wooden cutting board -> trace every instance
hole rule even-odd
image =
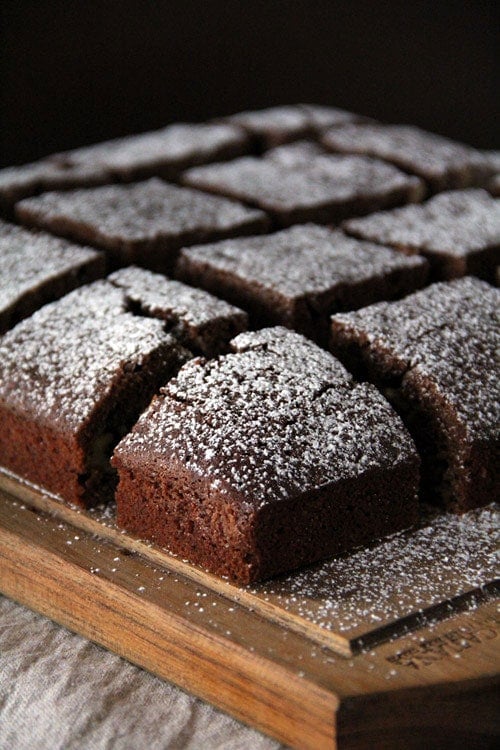
[[[495,544],[498,514],[492,506],[461,518],[429,512],[418,529],[395,536],[378,545],[257,586],[240,588],[116,529],[112,508],[80,512],[0,472],[0,589],[3,593],[222,708],[243,721],[296,748],[492,748],[500,734],[498,695],[500,660],[497,567]]]

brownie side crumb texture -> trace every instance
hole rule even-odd
[[[22,201],[16,205],[16,215],[26,225],[40,227],[57,234],[107,250],[112,262],[117,265],[135,264],[163,272],[172,266],[179,248],[189,244],[266,231],[269,222],[262,212],[249,209],[233,201],[208,195],[197,191],[168,184],[154,178],[148,181],[126,185],[114,185],[86,190],[79,190],[63,193],[55,192]]]
[[[103,254],[90,248],[81,247],[42,232],[32,232],[0,220],[0,334],[4,332],[45,304],[61,297],[75,288],[105,275],[105,260]]]
[[[391,249],[350,238],[340,232],[310,224],[297,226],[269,235],[222,241],[218,243],[182,249],[174,272],[180,278],[240,305],[250,312],[253,327],[278,324],[294,329],[321,344],[328,344],[330,328],[330,314],[340,310],[352,310],[382,299],[395,299],[424,285],[427,277],[427,262],[419,256],[406,256]]]
[[[481,152],[473,148],[412,126],[401,125],[374,124],[350,124],[327,131],[321,142],[328,148],[336,152],[364,154],[383,159],[425,180],[432,192],[443,190],[485,185],[491,172],[491,168]]]
[[[499,497],[500,370],[499,363],[500,332],[499,319],[500,291],[477,279],[467,277],[456,281],[437,283],[398,302],[377,304],[352,313],[335,315],[332,319],[332,350],[357,376],[371,379],[385,392],[399,411],[413,435],[423,461],[422,476],[422,492],[425,499],[440,500],[452,510],[462,512],[476,506],[486,505]]]
[[[128,305],[142,314],[158,318],[166,322],[166,329],[177,339],[194,353],[212,356],[227,350],[231,339],[248,328],[248,316],[244,311],[204,291],[141,268],[129,267],[115,272],[108,277],[108,281],[124,291]]]
[[[239,200],[266,211],[277,227],[285,227],[297,223],[333,223],[352,216],[363,215],[384,207],[389,207],[421,199],[423,186],[418,178],[410,177],[391,165],[368,157],[321,155],[314,158],[287,164],[277,159],[246,157],[224,164],[216,164],[195,168],[184,173],[182,180],[184,184],[209,192]]]
[[[233,342],[233,353],[208,361],[199,358],[187,363],[154,400],[130,433],[117,445],[112,462],[120,474],[117,495],[118,525],[214,572],[242,582],[257,580],[335,554],[413,524],[417,516],[416,495],[419,462],[414,446],[400,419],[372,385],[356,384],[338,361],[306,339],[281,327],[239,335]]]
[[[470,274],[493,281],[496,266],[500,264],[500,200],[495,200],[484,190],[471,189],[462,191],[451,191],[435,196],[424,204],[400,208],[345,222],[342,227],[347,233],[360,238],[391,246],[406,253],[417,252],[426,256],[431,264],[432,275],[435,280],[448,280]]]

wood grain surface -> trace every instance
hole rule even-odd
[[[499,616],[489,552],[487,572],[457,595],[449,580],[439,592],[454,591],[456,595],[433,602],[427,613],[404,622],[401,628],[385,626],[376,646],[360,643],[350,634],[327,631],[327,638],[320,638],[316,615],[309,610],[289,610],[289,596],[282,597],[287,578],[262,590],[239,588],[118,531],[109,514],[78,512],[4,475],[0,492],[0,588],[3,593],[222,708],[247,723],[295,748],[492,748],[500,735],[498,716]],[[363,633],[376,632],[369,621]],[[310,583],[302,584],[310,597]],[[297,578],[292,589],[297,599]],[[332,597],[331,588],[322,595]],[[413,592],[418,603],[418,588]]]

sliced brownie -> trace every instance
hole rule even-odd
[[[325,345],[329,340],[330,316],[334,311],[355,309],[382,299],[394,299],[418,288],[424,284],[427,276],[427,262],[419,256],[406,256],[393,250],[350,238],[340,232],[310,224],[295,227],[270,235],[222,241],[218,243],[182,249],[176,267],[176,275],[180,278],[210,291],[242,306],[250,312],[254,326],[280,324],[298,331]]]
[[[55,192],[22,201],[16,206],[16,213],[24,224],[44,228],[56,234],[69,237],[107,250],[114,264],[123,265],[134,263],[156,270],[166,270],[172,265],[179,248],[190,244],[263,231],[267,228],[267,219],[262,212],[246,208],[238,203],[185,188],[167,184],[157,178],[144,182],[127,185],[113,185],[87,190],[79,190],[62,193]]]
[[[77,287],[103,276],[105,272],[104,255],[95,250],[79,246],[41,232],[32,232],[11,224],[0,221],[0,333],[4,332],[43,305],[60,297]]]
[[[240,127],[251,137],[255,147],[260,150],[302,138],[313,137],[324,128],[362,120],[358,115],[337,108],[315,105],[302,105],[301,104],[273,107],[261,110],[241,112],[221,119],[221,121]]]
[[[417,252],[426,256],[430,262],[434,279],[450,279],[472,274],[489,280],[493,278],[495,269],[500,262],[500,200],[493,199],[486,191],[475,189],[452,191],[438,195],[421,205],[404,207],[345,222],[343,226],[346,232],[360,238],[392,246],[407,253]]]
[[[247,329],[248,318],[245,312],[201,289],[196,289],[147,270],[134,267],[128,267],[115,272],[107,278],[111,283],[124,291],[128,305],[146,315],[164,320],[167,324],[166,328],[182,343],[193,352],[211,356],[227,350],[230,340],[239,333]]]
[[[183,182],[192,187],[237,199],[266,211],[278,227],[311,221],[319,223],[330,223],[352,216],[357,216],[382,208],[420,199],[422,193],[420,181],[404,174],[390,164],[364,157],[327,155],[288,164],[276,159],[249,157],[238,159],[229,163],[210,165],[189,170],[183,176]]]
[[[315,161],[318,156],[326,156],[328,153],[318,142],[303,140],[278,146],[267,151],[263,158],[292,168],[308,167]]]
[[[467,277],[456,281],[438,283],[401,301],[390,303],[383,302],[353,313],[336,315],[332,319],[332,350],[357,374],[368,378],[384,389],[399,410],[413,434],[423,460],[422,487],[425,497],[444,502],[451,510],[462,511],[491,502],[499,497],[500,373],[498,354],[500,345],[500,291],[477,279]]]
[[[486,159],[492,170],[493,174],[489,180],[487,186],[488,191],[495,197],[500,197],[500,151],[484,151],[483,155]]]
[[[176,123],[159,130],[124,137],[55,155],[58,160],[71,167],[90,167],[94,165],[103,167],[112,178],[128,182],[154,176],[174,179],[184,170],[193,166],[240,156],[248,151],[248,138],[241,129],[231,125],[214,123],[204,124]]]
[[[371,121],[370,118],[341,109],[329,106],[313,104],[300,104],[299,107],[305,112],[310,124],[312,135],[316,136],[324,130],[328,128],[341,126],[350,123]]]
[[[178,123],[160,130],[121,138],[53,155],[34,163],[0,169],[0,211],[5,215],[11,216],[15,202],[44,192],[94,186],[119,181],[129,182],[153,176],[176,179],[183,170],[193,166],[240,156],[248,151],[248,138],[240,128],[223,124],[196,124]]]
[[[410,525],[415,521],[419,462],[412,441],[392,408],[373,386],[356,384],[338,361],[306,339],[281,327],[238,336],[233,342],[234,352],[210,361],[195,359],[180,370],[178,377],[165,387],[114,452],[113,465],[118,469],[117,511],[119,525],[217,573],[244,582],[256,580],[332,555]]]
[[[370,123],[368,124],[351,124],[329,130],[323,135],[322,142],[328,148],[336,152],[363,154],[383,159],[425,180],[432,191],[460,188],[477,185],[484,186],[492,170],[481,152],[473,148],[412,126]]]
[[[168,379],[190,355],[171,334],[165,332],[163,321],[139,316],[130,311],[125,292],[104,280],[73,291],[62,299],[45,306],[0,338],[0,464],[17,475],[72,503],[87,506],[112,497],[115,480],[108,461],[113,447],[132,425],[160,385]]]
[[[30,197],[46,191],[55,190],[66,190],[78,187],[90,187],[103,184],[109,181],[108,173],[103,167],[96,165],[70,165],[48,158],[37,162],[18,166],[8,167],[0,170],[0,213],[9,218],[13,216],[14,204],[24,198]]]

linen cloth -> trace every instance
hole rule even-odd
[[[278,750],[285,750],[284,746],[247,727],[200,700],[157,678],[117,656],[0,595],[0,748],[7,750],[143,750]]]

